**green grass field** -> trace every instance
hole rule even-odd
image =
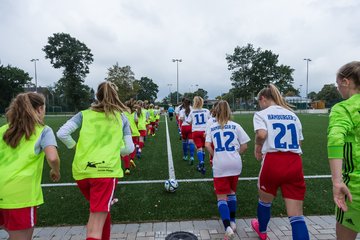
[[[113,222],[132,222],[153,221],[219,218],[212,182],[181,182],[178,191],[172,194],[164,191],[163,183],[119,184],[115,194],[119,201],[112,209]],[[78,224],[85,224],[88,217],[88,205],[76,186],[69,186],[65,187],[43,187],[45,202],[38,210],[38,226]],[[303,162],[305,175],[330,175],[326,151],[326,132],[328,121],[328,115],[299,114],[303,127],[304,139],[303,146]],[[148,137],[143,152],[142,159],[136,160],[137,168],[132,171],[130,176],[126,176],[119,181],[156,180],[166,180],[169,175],[166,142],[165,120],[162,116],[159,130],[154,137]],[[332,214],[334,207],[332,201],[331,182],[329,178],[321,179],[307,179],[307,195],[304,203],[305,215],[326,214]],[[182,158],[182,148],[174,121],[169,122],[169,130],[176,178],[179,180],[184,179],[192,179],[211,178],[210,166],[206,165],[207,171],[204,177],[195,170],[195,166],[189,166]],[[241,180],[238,185],[237,195],[238,199],[237,217],[251,217],[256,215],[257,197],[256,181]],[[74,182],[71,175],[71,167],[74,151],[67,149],[62,143],[58,141],[61,164],[62,183]],[[253,141],[251,141],[247,152],[243,156],[243,170],[240,177],[257,177],[260,165],[253,156]],[[253,140],[254,136],[252,125],[252,114],[241,114],[234,116],[234,120],[240,123]],[[46,123],[56,131],[69,117],[57,117],[46,117]],[[285,216],[286,212],[281,198],[277,198],[273,205],[272,216]],[[51,183],[48,176],[49,168],[45,163],[43,178],[43,183]],[[6,119],[0,117],[0,125],[4,124]],[[77,138],[77,133],[72,136]]]

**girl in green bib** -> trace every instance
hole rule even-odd
[[[87,240],[94,240],[99,239],[106,240],[110,240],[110,228],[111,224],[110,211],[110,207],[114,201],[113,197],[117,182],[117,178],[123,177],[123,172],[121,168],[120,155],[127,155],[134,150],[129,123],[123,113],[129,110],[119,99],[116,85],[110,82],[103,82],[98,87],[96,95],[97,101],[91,105],[90,109],[82,111],[75,115],[62,126],[57,133],[58,138],[69,148],[76,148],[72,169],[73,176],[81,192],[90,203],[90,213],[87,225]],[[80,128],[79,138],[77,142],[71,137],[71,133]]]
[[[41,180],[43,167],[44,155],[50,167],[50,178],[54,181],[59,181],[60,177],[60,162],[57,150],[57,145],[54,133],[50,127],[44,125],[45,107],[45,101],[44,96],[37,93],[30,92],[18,94],[12,101],[6,113],[7,123],[0,128],[0,227],[4,228],[8,233],[10,239],[18,239],[31,240],[36,221],[36,207],[44,203],[41,185]]]

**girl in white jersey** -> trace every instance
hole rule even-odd
[[[261,161],[262,166],[260,172],[258,182],[258,187],[259,199],[257,211],[258,219],[253,219],[251,222],[252,227],[262,240],[267,238],[266,230],[270,217],[271,204],[276,195],[278,188],[281,188],[287,211],[288,216],[292,227],[292,235],[294,240],[308,240],[309,236],[303,214],[303,202],[306,190],[302,166],[302,160],[300,154],[302,153],[300,145],[303,139],[302,130],[302,126],[299,119],[282,97],[279,91],[273,84],[269,84],[269,86],[261,90],[258,94],[258,100],[261,110],[255,113],[253,121],[256,134],[255,141],[255,156],[257,160]]]
[[[242,162],[240,154],[244,153],[247,148],[247,144],[250,140],[249,137],[240,125],[230,120],[231,116],[231,110],[227,101],[221,100],[218,103],[214,111],[216,121],[209,123],[206,132],[206,141],[205,145],[210,154],[213,156],[213,169],[214,187],[217,198],[218,209],[225,228],[225,239],[231,239],[234,235],[234,231],[236,230],[235,215],[237,205],[236,190],[239,176],[242,169]]]
[[[57,150],[57,145],[54,133],[50,127],[44,125],[45,107],[45,100],[44,96],[37,93],[30,92],[17,95],[12,101],[9,107],[6,111],[7,124],[0,127],[0,217],[0,227],[9,233],[9,239],[32,239],[33,230],[36,223],[36,208],[44,202],[41,187],[41,182],[44,159],[44,154],[51,169],[50,176],[53,181],[58,181],[60,178],[60,162]]]
[[[190,115],[191,109],[190,103],[191,105],[191,103],[189,99],[185,98],[183,101],[183,108],[179,113],[179,119],[182,124],[181,125],[182,144],[183,150],[183,160],[185,161],[189,160],[189,164],[192,165],[194,161],[194,153],[195,147],[194,143],[192,139],[192,130],[191,126],[192,125],[187,122]],[[188,148],[189,150],[190,158],[188,158],[187,151],[188,153]]]
[[[204,149],[205,143],[205,136],[206,124],[207,122],[210,117],[210,111],[207,109],[203,108],[203,99],[199,96],[195,96],[193,100],[193,108],[190,114],[189,121],[192,125],[192,137],[197,149],[197,156],[199,161],[199,165],[197,166],[197,170],[203,174],[205,174],[205,167],[204,163],[205,157],[205,153]]]
[[[86,240],[110,240],[110,235],[111,225],[110,208],[113,202],[114,193],[117,183],[117,178],[123,177],[123,172],[121,168],[120,155],[124,156],[130,154],[134,149],[134,145],[131,137],[131,133],[128,120],[122,113],[129,110],[119,99],[116,85],[108,81],[101,83],[98,87],[96,95],[97,101],[91,105],[90,109],[80,112],[75,115],[62,126],[57,133],[58,138],[70,149],[75,148],[75,154],[72,166],[72,170],[73,176],[80,190],[84,196],[90,203],[90,212],[87,227],[87,234]],[[79,137],[77,143],[70,135],[80,127]]]

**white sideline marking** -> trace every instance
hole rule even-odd
[[[175,176],[175,171],[173,161],[171,146],[169,132],[168,126],[167,117],[165,117],[166,129],[167,148],[168,158],[169,176],[169,179],[176,179]]]
[[[140,184],[142,184],[163,183],[165,181],[163,180],[143,180],[139,181],[119,181],[118,184],[121,185]],[[214,180],[211,178],[201,178],[199,179],[177,179],[178,182],[210,182]],[[55,184],[43,184],[40,186],[45,187],[56,187],[71,186],[75,186],[78,184],[74,183],[57,183]],[[331,178],[331,175],[313,175],[311,176],[306,176],[303,178],[308,179],[316,179]],[[238,177],[239,181],[251,181],[258,180],[258,177]]]

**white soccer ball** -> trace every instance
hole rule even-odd
[[[165,181],[164,186],[166,191],[169,192],[174,192],[176,191],[178,187],[178,183],[177,180],[173,179],[169,179]]]

